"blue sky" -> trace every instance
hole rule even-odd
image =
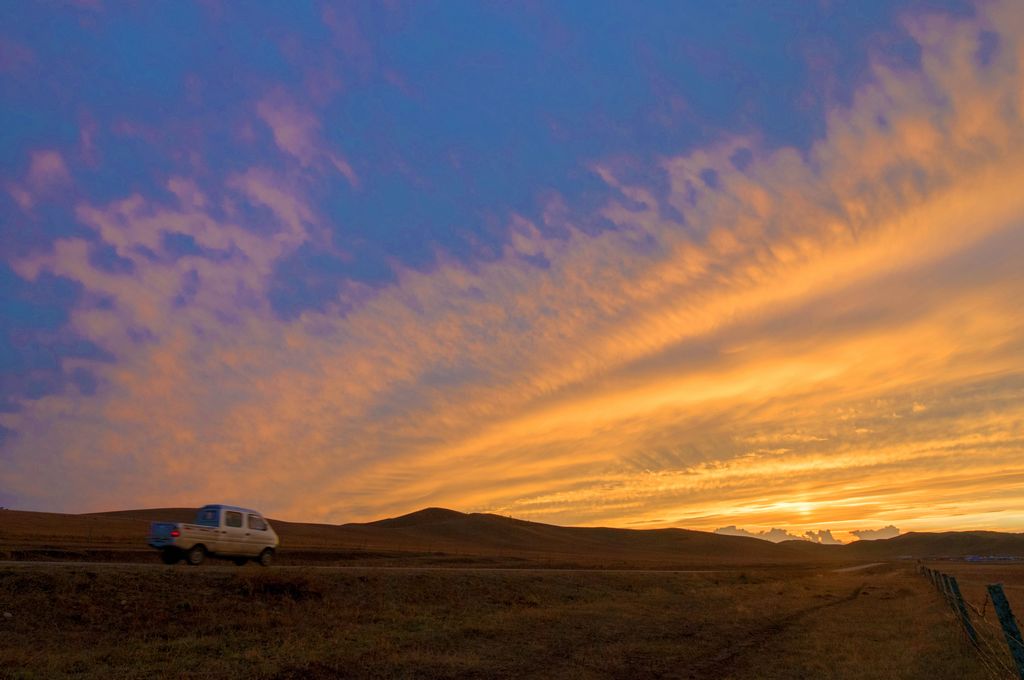
[[[349,279],[379,286],[394,281],[393,263],[429,268],[440,254],[466,260],[494,257],[505,238],[511,213],[535,217],[554,193],[586,213],[607,200],[608,188],[590,169],[598,159],[616,158],[623,177],[658,188],[667,182],[649,162],[737,134],[754,136],[763,144],[806,148],[823,133],[827,108],[845,101],[864,78],[869,57],[913,64],[917,49],[899,22],[909,3],[627,3],[605,2],[539,3],[287,3],[225,3],[6,3],[4,11],[0,173],[11,179],[26,175],[34,149],[57,149],[74,177],[74,185],[27,216],[4,194],[3,247],[6,258],[44,250],[65,235],[93,237],[72,215],[77,200],[106,201],[134,192],[159,196],[167,175],[192,172],[208,182],[253,164],[281,162],[271,134],[255,117],[256,103],[273,92],[314,113],[321,120],[323,143],[341,150],[361,179],[357,190],[336,174],[311,177],[311,194],[331,224],[339,254],[307,246],[280,262],[271,294],[274,307],[284,318],[323,304]],[[60,357],[84,351],[63,324],[78,296],[73,282],[55,279],[28,287],[5,268],[2,279],[5,363],[2,398],[7,405],[63,385]],[[115,268],[118,261],[98,244],[95,260]],[[960,3],[931,3],[961,13]],[[609,228],[596,217],[592,229]]]

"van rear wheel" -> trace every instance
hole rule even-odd
[[[203,562],[206,556],[206,552],[204,547],[200,545],[196,545],[187,551],[186,555],[186,559],[189,565],[197,566]]]
[[[273,558],[273,549],[267,548],[262,551],[257,559],[259,564],[264,567],[268,567],[272,564]]]

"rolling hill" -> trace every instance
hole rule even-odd
[[[845,551],[860,558],[871,559],[875,558],[888,559],[903,557],[925,558],[932,557],[1004,556],[1009,557],[1024,557],[1024,534],[987,531],[965,531],[963,532],[911,532],[889,539],[873,541],[858,541],[843,547]]]
[[[428,508],[408,515],[361,524],[341,525],[346,532],[356,532],[374,544],[428,545],[440,550],[459,552],[483,551],[487,554],[509,554],[540,558],[575,558],[598,557],[604,560],[658,562],[677,561],[719,563],[792,561],[807,558],[804,546],[778,545],[752,538],[727,536],[675,528],[643,530],[611,528],[564,527],[481,513],[468,514],[440,508]]]

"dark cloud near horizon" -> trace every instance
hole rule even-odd
[[[825,545],[839,545],[843,544],[832,536],[831,530],[825,529],[826,530],[808,531],[804,532],[804,537],[812,542],[813,542]]]
[[[879,529],[854,530],[850,532],[860,540],[876,540],[894,538],[900,534],[900,530],[892,524]]]
[[[748,537],[756,538],[775,543],[790,540],[808,540],[807,538],[790,533],[784,529],[776,528],[760,532],[753,532],[732,525],[715,529],[714,533],[724,535]]]

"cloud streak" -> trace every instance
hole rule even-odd
[[[28,281],[48,272],[79,281],[89,294],[71,318],[75,330],[118,358],[99,370],[95,395],[51,394],[0,416],[6,437],[0,483],[19,504],[71,510],[232,500],[281,516],[342,521],[371,519],[432,504],[559,522],[621,525],[644,521],[706,529],[738,523],[757,533],[782,525],[796,538],[825,525],[842,535],[868,523],[893,521],[914,529],[948,526],[1022,529],[1024,465],[1017,462],[1022,432],[1024,318],[1018,305],[1024,290],[1017,254],[1024,251],[1024,11],[1008,3],[984,5],[974,19],[927,18],[909,25],[921,48],[920,69],[898,70],[879,64],[848,106],[831,111],[825,136],[805,153],[738,138],[657,162],[664,190],[624,180],[623,168],[608,160],[592,168],[615,196],[594,215],[577,213],[567,201],[552,200],[541,220],[513,219],[498,257],[469,264],[444,258],[427,271],[397,267],[396,283],[376,290],[350,281],[327,307],[282,321],[266,300],[276,262],[306,243],[318,243],[331,224],[309,198],[310,178],[257,166],[227,178],[215,201],[191,179],[170,178],[167,199],[134,197],[76,208],[77,217],[133,267],[118,274],[93,266],[88,241],[70,237],[14,266]],[[257,110],[280,148],[304,168],[329,162],[358,186],[319,143],[319,121],[283,100],[266,99]],[[999,35],[998,48],[986,61],[977,57],[984,30]],[[175,238],[195,242],[189,255],[168,248]]]

